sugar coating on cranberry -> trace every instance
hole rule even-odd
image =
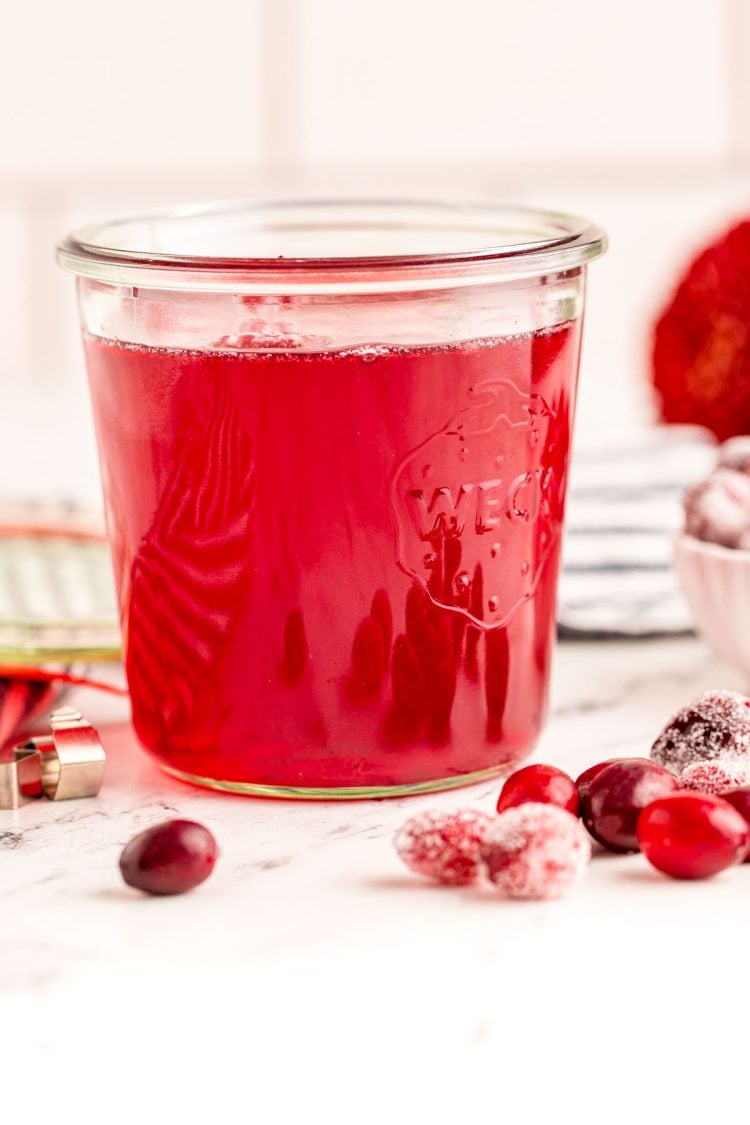
[[[544,764],[532,764],[514,772],[505,781],[497,802],[497,811],[502,812],[511,807],[530,802],[554,804],[576,815],[579,807],[579,794],[576,785],[570,776],[556,767]]]
[[[679,773],[694,763],[722,758],[738,758],[750,753],[750,699],[738,693],[725,690],[713,690],[705,693],[680,710],[669,722],[653,744],[651,758],[662,765]]]
[[[482,811],[468,808],[452,811],[428,810],[409,819],[399,830],[395,838],[395,849],[406,866],[417,873],[446,884],[459,885],[474,882],[480,873],[480,852],[491,818]]]
[[[736,547],[742,534],[750,528],[750,476],[730,468],[719,468],[706,479],[690,487],[684,494],[685,532],[699,539],[728,547]]]
[[[710,794],[721,794],[725,791],[740,788],[750,782],[750,776],[747,766],[740,761],[715,759],[710,761],[696,762],[688,766],[679,777],[679,789],[697,791]]]
[[[720,446],[718,458],[717,467],[732,469],[736,471],[746,473],[750,472],[750,435],[739,435],[726,441]]]
[[[488,879],[509,897],[521,899],[543,899],[560,897],[583,875],[591,856],[590,840],[579,820],[569,812],[555,805],[530,802],[513,807],[501,813],[489,826],[482,849],[482,859]]]

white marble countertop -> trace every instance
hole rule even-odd
[[[40,802],[0,817],[0,1014],[11,1033],[5,1061],[22,1105],[33,1091],[40,1122],[67,1105],[77,1120],[154,1120],[167,1109],[171,1119],[281,1121],[436,1121],[465,1119],[472,1110],[508,1121],[536,1121],[589,1103],[597,1120],[630,1120],[650,1082],[681,1083],[686,1121],[732,1096],[747,1063],[744,1031],[747,951],[750,937],[750,865],[701,884],[670,882],[648,868],[642,857],[598,856],[577,893],[556,903],[507,903],[485,889],[449,890],[425,884],[402,869],[391,847],[393,831],[407,815],[427,806],[475,803],[491,810],[499,783],[428,797],[361,803],[275,802],[203,793],[165,777],[136,746],[122,705],[83,691],[74,700],[100,726],[110,761],[99,799],[59,804]],[[681,703],[710,686],[744,686],[695,639],[625,643],[565,643],[558,648],[551,720],[535,756],[575,772],[604,757],[645,753],[663,722]],[[201,820],[217,834],[223,854],[212,879],[187,896],[152,900],[123,886],[116,866],[121,847],[136,831],[175,814]]]

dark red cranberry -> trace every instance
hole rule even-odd
[[[588,788],[595,777],[604,769],[610,765],[623,760],[620,758],[613,758],[596,764],[589,767],[580,774],[576,779],[575,783],[580,795],[581,799],[588,790]]]
[[[747,853],[750,829],[743,816],[726,800],[717,796],[691,792],[681,792],[664,796],[649,804],[641,813],[638,824],[638,837],[643,854],[655,868],[675,878],[692,879],[707,878],[744,859]]]
[[[555,767],[543,764],[533,764],[518,770],[508,777],[503,786],[497,804],[497,811],[502,812],[508,808],[531,802],[556,805],[575,815],[578,813],[579,801],[578,791],[571,777]]]
[[[218,853],[216,841],[211,832],[201,824],[188,820],[176,819],[161,823],[135,836],[123,849],[120,859],[120,870],[127,885],[154,895],[178,894],[190,890],[204,881],[213,871]]]
[[[632,758],[613,762],[600,771],[589,783],[581,802],[581,816],[586,827],[593,837],[607,849],[617,852],[638,851],[637,824],[640,811],[655,800],[677,789],[678,779],[668,770],[646,759]]]
[[[742,815],[746,822],[750,825],[750,786],[746,786],[740,788],[722,792],[720,796],[729,803]],[[750,862],[750,847],[744,862]]]

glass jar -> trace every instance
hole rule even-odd
[[[414,202],[342,201],[210,206],[149,214],[78,231],[57,248],[61,265],[78,275],[79,303],[135,728],[141,742],[168,772],[197,784],[251,794],[310,797],[377,797],[458,786],[500,772],[534,747],[545,713],[587,262],[603,251],[602,232],[576,217],[515,209]]]

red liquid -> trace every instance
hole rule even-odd
[[[446,779],[502,765],[529,751],[538,735],[545,711],[572,406],[578,357],[579,324],[535,334],[434,347],[377,347],[325,353],[157,350],[88,338],[86,344],[136,730],[143,744],[169,766],[199,777],[269,785],[306,787],[399,786]]]

